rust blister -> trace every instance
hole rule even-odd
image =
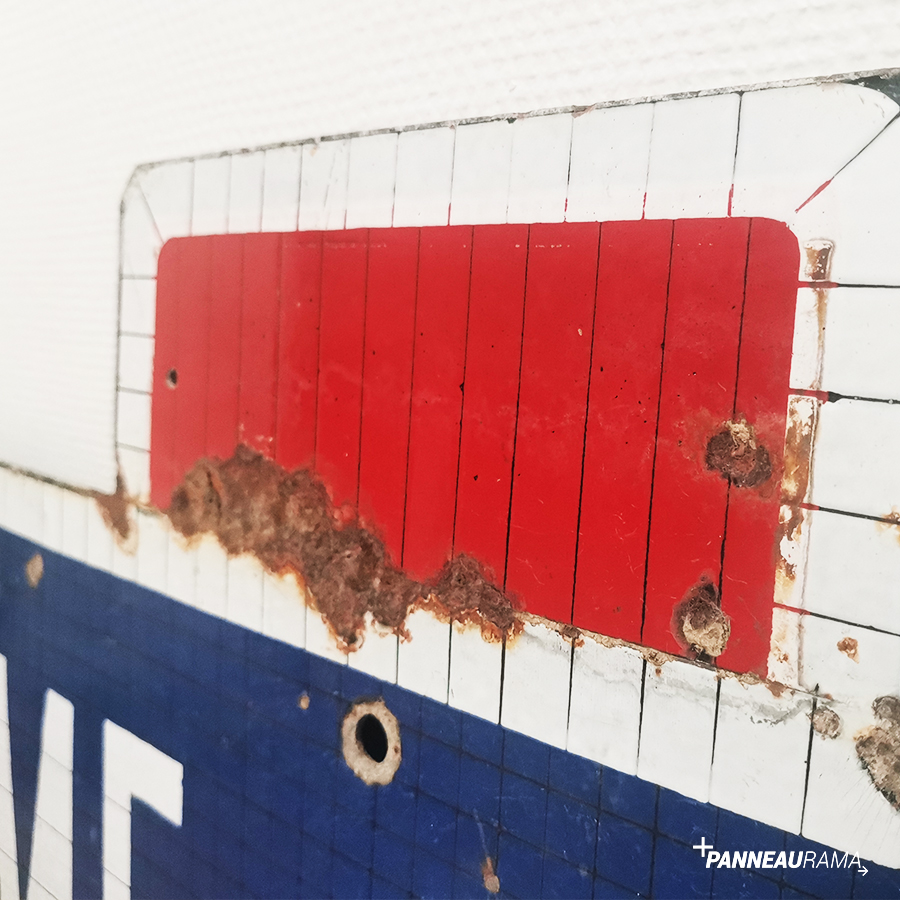
[[[772,474],[772,463],[770,455],[766,447],[759,443],[754,427],[743,418],[725,422],[722,429],[712,436],[707,443],[705,459],[706,467],[710,470],[719,472],[729,482],[739,488],[758,488],[767,482]]]
[[[812,716],[812,725],[815,732],[824,738],[829,739],[835,739],[841,734],[842,728],[842,722],[840,716],[833,710],[824,706],[819,706]]]
[[[690,589],[682,601],[674,607],[671,626],[674,636],[682,647],[703,659],[717,657],[725,650],[730,634],[731,627],[729,617],[720,609],[718,589],[711,579],[703,578]]]
[[[900,811],[900,698],[893,696],[880,696],[873,703],[873,711],[878,722],[860,731],[854,738],[857,755],[863,767],[870,777],[874,786],[896,810]]]

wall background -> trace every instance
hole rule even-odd
[[[0,18],[0,461],[75,485],[111,491],[115,480],[113,441],[119,200],[132,170],[141,162],[328,134],[875,69],[900,65],[900,5],[887,0],[764,0],[750,4],[742,0],[608,0],[604,3],[491,0],[423,4],[415,0],[251,3],[234,0],[162,0],[145,7],[95,0],[83,4],[3,5]]]

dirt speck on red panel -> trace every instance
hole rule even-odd
[[[859,663],[859,648],[857,639],[849,637],[845,637],[837,642],[837,649],[855,662]]]
[[[127,495],[124,480],[120,473],[117,477],[116,490],[113,494],[105,494],[98,492],[91,492],[90,495],[96,502],[104,521],[113,533],[119,543],[123,545],[127,543],[132,533],[132,524],[130,512],[131,502]]]
[[[821,706],[816,709],[812,717],[812,725],[815,732],[824,738],[833,739],[840,735],[842,728],[842,722],[839,715],[833,710],[827,707]]]
[[[893,696],[882,696],[873,701],[873,711],[879,722],[862,730],[854,738],[857,755],[863,767],[869,775],[875,788],[900,812],[900,698]]]
[[[762,486],[772,476],[772,464],[768,450],[757,442],[755,431],[745,420],[725,422],[722,430],[712,436],[707,443],[705,462],[708,469],[718,472],[735,486],[743,488],[752,488]]]
[[[703,578],[690,589],[684,599],[674,607],[671,625],[673,634],[680,645],[701,657],[715,658],[725,650],[730,634],[730,619],[722,611],[719,605],[719,593],[715,584],[708,578]]]
[[[346,507],[334,508],[325,485],[307,470],[290,471],[241,444],[230,459],[209,458],[198,460],[173,493],[167,514],[176,530],[189,539],[204,533],[214,533],[229,554],[253,553],[272,573],[293,574],[309,589],[313,606],[322,614],[343,650],[350,651],[361,645],[368,615],[379,626],[405,637],[406,616],[414,606],[426,606],[457,620],[477,622],[485,635],[498,640],[520,628],[512,602],[493,584],[477,561],[461,554],[448,562],[429,584],[420,583],[392,564],[379,537],[362,525],[354,511]]]

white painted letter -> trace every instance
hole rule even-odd
[[[103,882],[105,900],[130,899],[131,853],[131,801],[133,796],[147,803],[163,816],[179,827],[182,823],[183,789],[183,765],[109,720],[104,720],[104,727]]]

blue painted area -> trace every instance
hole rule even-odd
[[[692,844],[703,838],[720,849],[817,850],[818,845],[586,761],[301,651],[230,625],[144,589],[42,550],[46,574],[37,589],[29,589],[22,573],[36,547],[0,530],[0,650],[8,659],[13,775],[23,877],[28,865],[44,692],[50,687],[74,703],[74,896],[86,898],[101,896],[102,722],[107,717],[184,764],[184,825],[176,827],[138,800],[132,806],[132,885],[135,898],[352,897],[486,897],[481,869],[485,856],[493,858],[503,897],[900,897],[900,873],[869,864],[865,878],[852,870],[708,870]],[[340,721],[354,700],[382,696],[400,722],[404,758],[391,785],[368,788],[345,766],[340,747]],[[297,705],[303,691],[311,698],[307,711]]]

